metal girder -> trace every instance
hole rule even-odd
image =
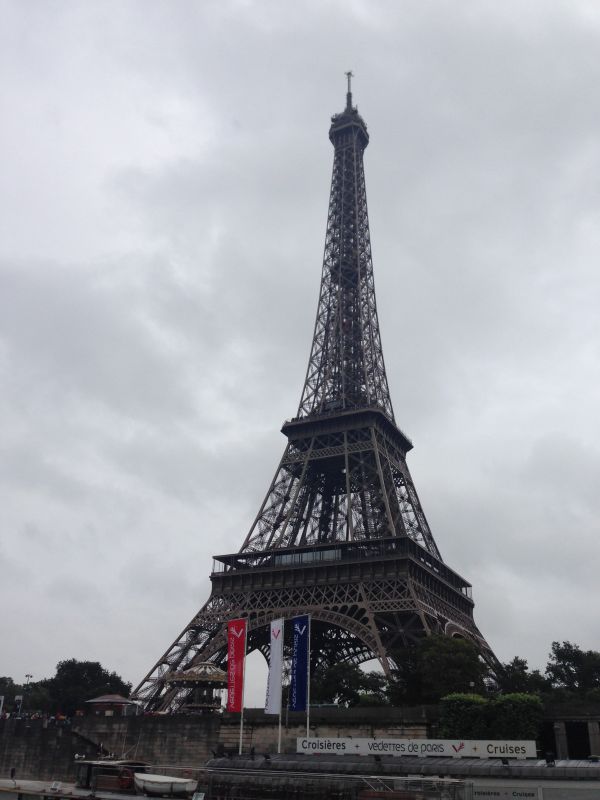
[[[408,535],[439,559],[440,554],[425,517],[403,453],[390,437],[373,425],[350,430],[296,438],[289,442],[263,504],[241,549],[254,552],[280,547],[383,537]]]
[[[365,124],[355,109],[347,109],[332,125],[331,137],[335,148],[320,294],[307,373],[297,416],[304,416],[333,410],[378,405],[393,421],[393,412],[385,369],[376,305],[363,159],[363,153],[368,141]]]
[[[262,637],[249,638],[249,651],[264,648],[267,627],[271,620],[281,617],[288,619],[307,612],[320,631],[323,642],[328,642],[333,632],[344,631],[346,644],[337,651],[337,661],[349,660],[356,664],[376,657],[381,662],[386,672],[390,670],[389,647],[399,643],[410,644],[432,632],[444,632],[444,627],[449,621],[466,636],[481,645],[486,646],[471,617],[451,604],[440,595],[442,584],[436,592],[423,586],[412,576],[402,580],[375,580],[321,585],[307,584],[260,590],[234,591],[227,594],[213,594],[205,606],[194,618],[136,690],[135,697],[144,701],[148,709],[167,710],[181,697],[165,680],[167,673],[189,667],[198,662],[211,660],[220,665],[226,660],[227,621],[244,616],[248,621],[249,634],[262,630]],[[321,659],[316,637],[313,642],[315,664]],[[435,620],[435,626],[427,625],[426,619]],[[337,632],[335,640],[340,640]]]

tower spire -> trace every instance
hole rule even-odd
[[[351,82],[351,78],[354,76],[352,71],[346,71],[345,74],[347,78],[347,83],[346,106],[346,112],[352,111],[352,99]]]
[[[320,294],[313,340],[306,377],[299,406],[298,416],[369,407],[379,407],[393,422],[394,418],[384,363],[375,296],[363,156],[370,139],[365,122],[352,105],[351,80],[352,72],[347,72],[348,89],[346,110],[332,117],[329,137],[334,147],[334,158]]]

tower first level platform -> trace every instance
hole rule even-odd
[[[487,645],[474,623],[470,584],[408,536],[377,539],[218,556],[211,577],[214,597],[224,601],[241,616],[247,615],[257,648],[266,643],[267,623],[280,616],[310,613],[313,620],[313,632],[322,629],[322,636],[313,641],[314,664],[348,660],[357,663],[377,657],[387,673],[395,651],[416,643],[420,638],[433,633],[459,636],[477,641],[479,647],[487,656]],[[353,635],[353,641],[333,652],[328,648],[325,628],[338,627]],[[212,642],[215,652],[226,647],[224,634]]]

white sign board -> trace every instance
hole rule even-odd
[[[501,786],[496,785],[488,787],[477,786],[473,788],[473,796],[474,800],[493,800],[515,800],[515,798],[530,800],[539,800],[543,799],[542,788],[534,786],[530,788],[523,787],[523,785],[517,787]]]
[[[517,740],[444,740],[418,739],[358,738],[299,738],[297,740],[297,753],[314,754],[342,755],[346,754],[365,755],[417,756],[421,757],[432,756],[483,758],[516,758],[520,759],[537,757],[535,741]]]

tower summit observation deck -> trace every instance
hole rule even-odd
[[[369,140],[367,126],[353,104],[349,72],[345,109],[332,117],[329,133],[334,155],[323,265],[316,319],[306,376],[296,416],[282,426],[287,445],[264,499],[238,554],[216,556],[210,598],[140,683],[133,694],[150,710],[174,710],[186,703],[186,689],[169,680],[171,674],[207,661],[221,667],[227,660],[227,621],[241,617],[248,619],[248,652],[258,649],[268,658],[270,621],[306,613],[312,616],[312,666],[348,661],[357,664],[376,658],[389,675],[394,652],[434,633],[465,638],[475,643],[485,661],[494,666],[496,657],[474,623],[471,585],[443,562],[420,503],[405,459],[413,444],[396,425],[386,376],[376,304],[363,159]]]

